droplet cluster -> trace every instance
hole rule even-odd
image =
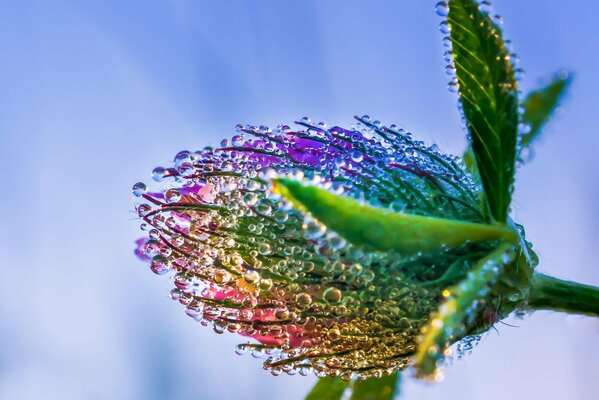
[[[154,168],[152,175],[154,184],[135,183],[131,192],[138,198],[136,209],[147,237],[138,241],[137,255],[148,261],[153,273],[171,276],[174,286],[169,296],[181,304],[189,316],[218,333],[231,332],[246,336],[249,342],[238,345],[235,352],[264,359],[264,366],[273,373],[330,375],[345,378],[380,376],[406,367],[417,347],[416,337],[442,299],[442,289],[464,277],[487,244],[465,244],[462,248],[431,254],[409,255],[374,252],[351,244],[309,216],[293,208],[290,203],[271,193],[270,178],[281,175],[310,180],[314,184],[379,207],[387,207],[393,211],[479,222],[484,221],[480,210],[479,187],[466,172],[460,160],[412,138],[411,134],[393,125],[387,127],[364,115],[349,130],[304,118],[297,122],[299,130],[283,124],[274,129],[263,126],[238,125],[236,134],[215,148],[178,152],[171,166]]]

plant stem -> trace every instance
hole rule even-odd
[[[559,311],[574,314],[582,314],[592,316],[599,316],[599,288],[570,281],[566,281],[542,274],[534,273],[532,285],[528,302],[530,308],[536,310],[548,310]]]

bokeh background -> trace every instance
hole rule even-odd
[[[306,115],[335,124],[351,124],[353,115],[368,113],[387,123],[397,123],[449,151],[460,154],[465,144],[454,95],[447,92],[438,16],[433,11],[435,1],[391,0],[370,1],[162,0],[153,1],[1,0],[0,5],[0,267],[0,399],[302,399],[315,378],[270,376],[254,358],[235,356],[233,347],[240,339],[232,335],[219,336],[189,319],[167,296],[170,286],[166,278],[154,276],[133,254],[133,242],[139,235],[130,189],[133,182],[148,179],[153,166],[167,164],[179,149],[198,149],[232,135],[237,122],[276,126]],[[562,67],[576,72],[575,82],[563,108],[538,145],[535,159],[518,173],[514,214],[525,226],[540,255],[544,272],[599,285],[598,244],[599,167],[598,160],[599,41],[596,0],[571,0],[566,4],[547,0],[495,0],[495,10],[504,16],[506,35],[513,40],[527,75],[521,85],[526,91]],[[518,328],[499,325],[470,356],[447,369],[445,382],[433,386],[406,379],[402,399],[596,399],[599,374],[599,321],[541,312],[528,319],[509,321]]]

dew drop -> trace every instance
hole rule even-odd
[[[244,280],[249,283],[252,284],[257,282],[260,280],[260,276],[258,272],[254,271],[247,271],[243,276]]]
[[[520,298],[520,294],[516,292],[512,292],[508,297],[508,301],[513,302],[517,302]]]
[[[156,255],[153,259],[151,263],[150,268],[155,274],[159,275],[163,275],[167,273],[171,268],[171,267],[170,263],[166,257],[160,255]]]
[[[156,181],[161,181],[165,178],[166,174],[166,169],[161,167],[156,167],[152,172],[152,178]]]
[[[458,91],[458,84],[457,80],[452,80],[448,85],[448,90],[452,93],[457,93]]]
[[[331,304],[335,304],[340,302],[342,298],[342,292],[338,288],[330,287],[332,288],[327,288],[324,292],[323,296],[325,300],[326,301]]]
[[[133,185],[132,190],[133,194],[137,197],[139,197],[143,195],[147,190],[147,186],[142,182],[138,182]]]
[[[448,15],[449,9],[447,3],[444,1],[440,1],[436,4],[435,9],[435,11],[438,15],[443,17]]]
[[[248,349],[247,345],[243,344],[240,344],[235,347],[235,353],[238,355],[243,355],[247,353]]]
[[[271,254],[272,250],[270,245],[267,243],[263,243],[259,246],[258,250],[261,255],[267,255]]]
[[[355,151],[352,151],[351,156],[352,161],[357,162],[361,162],[363,159],[363,153],[357,150],[353,150]]]
[[[233,135],[232,142],[233,146],[237,147],[241,147],[244,144],[245,140],[243,135],[235,135],[234,137]]]
[[[484,0],[479,3],[479,11],[484,14],[490,14],[494,11],[490,2],[486,0]]]
[[[301,293],[297,295],[296,294],[295,300],[299,307],[306,308],[312,303],[312,297],[307,293]]]
[[[171,203],[175,203],[180,201],[181,199],[181,194],[178,189],[170,189],[165,192],[165,198],[167,202]]]
[[[450,27],[448,21],[442,21],[439,25],[439,27],[440,31],[444,34],[449,34],[450,32]]]

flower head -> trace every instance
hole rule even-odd
[[[480,206],[481,185],[468,174],[460,160],[412,138],[410,134],[393,125],[386,127],[364,115],[351,129],[314,124],[305,118],[298,122],[301,131],[284,125],[272,130],[266,127],[238,126],[234,138],[222,142],[220,147],[178,152],[171,167],[154,169],[153,176],[159,183],[149,192],[143,183],[134,184],[133,193],[141,199],[136,209],[149,238],[138,241],[138,255],[149,261],[152,271],[158,274],[172,273],[174,287],[170,296],[182,304],[188,315],[219,333],[230,331],[254,339],[238,346],[237,351],[265,357],[264,366],[276,374],[283,372],[306,374],[312,370],[319,376],[378,376],[407,367],[416,350],[418,337],[445,296],[447,287],[460,281],[479,258],[493,248],[493,241],[467,242],[452,247],[424,248],[418,251],[376,251],[366,246],[354,244],[272,190],[271,178],[281,176],[307,180],[313,184],[370,206],[407,214],[479,223],[488,218]],[[495,304],[482,304],[465,329],[462,336],[489,325],[482,309],[497,309]]]

